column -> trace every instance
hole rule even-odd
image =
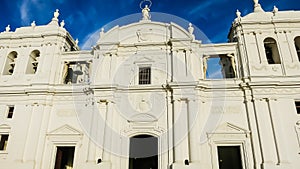
[[[104,138],[104,142],[103,160],[105,161],[109,161],[111,160],[111,156],[109,151],[111,151],[112,147],[112,135],[113,129],[112,131],[113,123],[113,117],[112,104],[111,102],[107,102],[106,105],[106,114],[105,127]]]
[[[254,100],[254,104],[253,102],[256,117],[256,121],[258,130],[258,134],[260,141],[260,146],[262,158],[262,164],[264,169],[268,169],[274,167],[275,167],[275,163],[277,160],[275,144],[273,135],[272,126],[269,114],[268,106],[265,99],[261,99],[257,100]]]
[[[31,105],[32,107],[31,119],[30,120],[28,131],[25,143],[25,149],[23,158],[25,162],[28,161],[33,162],[31,161],[35,161],[35,159],[37,151],[37,146],[39,142],[40,134],[41,127],[43,119],[43,115],[44,107],[39,105]]]
[[[42,168],[42,162],[45,149],[46,142],[46,138],[45,137],[47,132],[50,119],[50,116],[52,108],[51,102],[50,104],[46,104],[44,108],[42,124],[41,123],[40,132],[39,140],[36,156],[36,167],[38,168]]]
[[[97,129],[96,140],[97,144],[96,158],[99,159],[103,160],[104,147],[105,129],[106,109],[107,109],[106,102],[102,103],[102,102],[98,103],[97,104],[98,109],[97,114],[97,119],[98,117],[97,124]]]
[[[93,163],[95,162],[95,158],[96,152],[95,153],[96,147],[94,142],[93,142],[96,137],[97,129],[96,127],[97,123],[97,111],[96,106],[91,103],[87,105],[87,111],[90,111],[86,113],[91,113],[90,118],[90,128],[88,134],[88,147],[87,162],[89,163]]]
[[[174,157],[174,152],[173,131],[174,128],[173,123],[173,109],[172,100],[171,96],[168,95],[167,98],[167,107],[168,105],[167,109],[168,123],[167,121],[168,125],[168,129],[167,127],[168,135],[168,152],[169,154],[168,153],[169,160],[168,158],[168,163],[170,166],[173,162],[174,164],[175,155]],[[168,90],[168,94],[170,94],[172,94],[169,92]]]
[[[257,124],[255,110],[250,99],[246,97],[244,103],[246,108],[247,118],[247,120],[250,132],[251,132],[251,138],[250,136],[251,142],[252,157],[249,158],[254,160],[253,161],[254,168],[258,168],[262,162],[261,152],[260,145],[260,140],[257,127]],[[252,164],[250,162],[250,168],[252,168]],[[246,90],[245,92],[247,92]]]
[[[270,116],[272,123],[272,127],[276,148],[278,158],[277,165],[279,165],[283,163],[289,163],[289,154],[286,152],[287,148],[287,143],[286,138],[287,138],[283,131],[284,128],[282,124],[281,125],[281,120],[282,120],[277,109],[278,101],[277,99],[269,99],[266,101],[268,101],[270,112]]]
[[[178,163],[183,163],[185,159],[189,160],[188,143],[188,127],[187,104],[187,100],[178,100],[173,103],[174,105],[174,124],[173,122],[174,128],[174,136],[175,162]]]

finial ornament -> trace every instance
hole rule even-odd
[[[54,18],[52,19],[58,20],[59,12],[59,10],[57,8],[56,11],[54,13]]]
[[[64,28],[65,24],[64,20],[62,20],[60,24],[60,27],[63,28]]]
[[[32,26],[34,28],[36,25],[35,21],[34,20],[31,24],[31,28]]]
[[[104,28],[101,28],[100,34],[100,38],[102,38],[104,34]]]
[[[238,18],[242,17],[241,16],[241,13],[238,9],[236,12],[237,19]]]
[[[254,12],[264,12],[264,11],[259,3],[259,0],[253,0],[254,2]]]
[[[10,30],[10,25],[7,25],[6,30],[6,32],[9,32]]]
[[[280,10],[275,6],[274,6],[273,11],[273,13],[276,13]]]
[[[193,28],[192,23],[189,23],[188,31],[194,41],[195,37],[193,33],[194,31],[194,26]]]
[[[150,8],[152,5],[152,4],[151,0],[143,0],[142,2],[141,0],[140,7],[142,9],[142,13],[143,17],[142,20],[150,20],[151,17],[149,13],[150,12]],[[145,5],[144,9],[142,6],[144,3]],[[150,3],[149,4],[145,4],[146,2]]]
[[[188,30],[191,35],[193,34],[194,30],[193,25],[192,27],[192,23],[189,23],[189,25]]]

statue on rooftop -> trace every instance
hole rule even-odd
[[[149,10],[148,5],[145,5],[145,8],[142,9],[143,18],[141,19],[145,20],[149,20],[150,18],[150,13],[149,15],[150,9]]]
[[[150,8],[152,4],[151,0],[143,0],[142,2],[141,0],[140,7],[142,10],[142,14],[143,16],[142,20],[150,20],[151,17],[149,11],[150,13]],[[144,3],[148,2],[149,2],[149,6],[147,3],[143,9],[142,6]]]

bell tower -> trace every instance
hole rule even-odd
[[[264,78],[266,79],[271,77],[274,81],[274,77],[299,76],[300,74],[299,50],[300,42],[300,21],[299,23],[300,16],[299,12],[291,11],[280,11],[275,5],[272,11],[267,12],[263,10],[258,0],[254,0],[254,8],[253,12],[245,16],[241,16],[241,12],[237,11],[237,16],[233,23],[229,36],[229,42],[237,42],[239,47],[240,57],[244,78]]]
[[[11,31],[10,25],[7,26],[4,32],[0,33],[0,55],[2,56],[0,60],[0,66],[2,68],[0,73],[3,81],[10,84],[20,83],[20,80],[30,84],[39,83],[54,83],[57,68],[60,55],[64,52],[79,50],[77,43],[70,35],[64,27],[65,24],[63,20],[59,23],[59,10],[57,9],[53,14],[53,19],[46,25],[37,26],[34,20],[30,26],[17,28],[15,31]]]

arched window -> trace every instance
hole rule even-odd
[[[299,62],[300,60],[300,36],[299,36],[295,38],[294,41],[295,46],[298,58]]]
[[[32,74],[36,73],[39,59],[40,55],[40,51],[36,50],[35,50],[31,52],[29,56],[28,64],[27,65],[26,74]]]
[[[276,40],[272,38],[266,38],[264,41],[264,45],[266,57],[269,64],[279,64],[281,63],[280,58],[279,51],[278,49]]]
[[[14,52],[10,52],[7,57],[6,60],[4,69],[3,74],[4,75],[12,75],[14,71],[15,67],[15,65],[17,57],[17,52],[13,51]]]

